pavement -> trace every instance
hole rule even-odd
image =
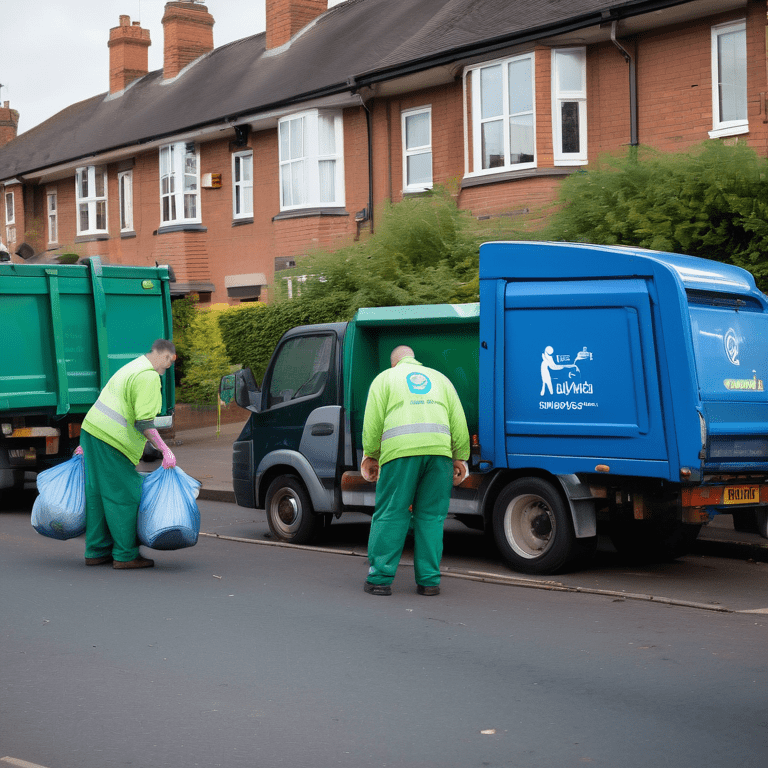
[[[177,464],[188,474],[201,482],[200,499],[235,503],[232,481],[232,447],[245,423],[223,424],[217,431],[216,426],[178,431],[174,440],[168,442],[177,459]],[[757,534],[734,531],[732,516],[720,515],[709,524],[703,527],[695,546],[694,553],[768,562],[768,540]],[[150,471],[157,468],[159,462],[138,465],[139,471]]]

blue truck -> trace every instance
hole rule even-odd
[[[410,344],[421,363],[440,370],[454,383],[463,402],[472,439],[471,474],[453,493],[449,514],[471,527],[492,533],[502,557],[513,570],[539,575],[583,566],[596,550],[598,532],[607,534],[618,550],[635,556],[671,558],[686,552],[704,525],[721,513],[753,519],[765,529],[768,502],[768,302],[749,273],[737,267],[693,257],[633,248],[544,242],[485,243],[480,250],[480,303],[360,309],[351,322],[293,328],[279,340],[260,389],[247,369],[222,384],[233,388],[236,401],[253,412],[233,448],[233,480],[238,505],[265,509],[272,533],[283,542],[308,543],[323,525],[347,511],[373,512],[375,487],[360,476],[362,420],[368,388],[396,344]]]

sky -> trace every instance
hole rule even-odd
[[[110,28],[119,26],[119,15],[126,15],[150,31],[149,72],[162,68],[163,48],[162,16],[166,0],[0,0],[0,104],[8,101],[11,108],[20,112],[18,133],[29,130],[70,105],[109,90],[109,53],[107,45]],[[215,21],[213,33],[215,47],[265,31],[265,0],[206,0],[205,5]],[[331,8],[344,0],[329,0],[328,4]]]

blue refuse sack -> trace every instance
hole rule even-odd
[[[37,532],[44,536],[60,540],[65,540],[83,535],[86,527],[85,496],[85,477],[83,455],[75,455],[70,459],[38,474],[36,482],[39,494],[34,503],[30,522]]]
[[[178,467],[167,469],[160,467],[149,474],[144,478],[137,522],[137,532],[140,543],[150,548],[160,550],[174,550],[192,546],[197,543],[200,527],[200,515],[196,500],[201,483],[188,475]]]

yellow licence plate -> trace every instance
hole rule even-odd
[[[727,505],[756,504],[760,502],[760,486],[732,486],[724,488],[723,503]]]

